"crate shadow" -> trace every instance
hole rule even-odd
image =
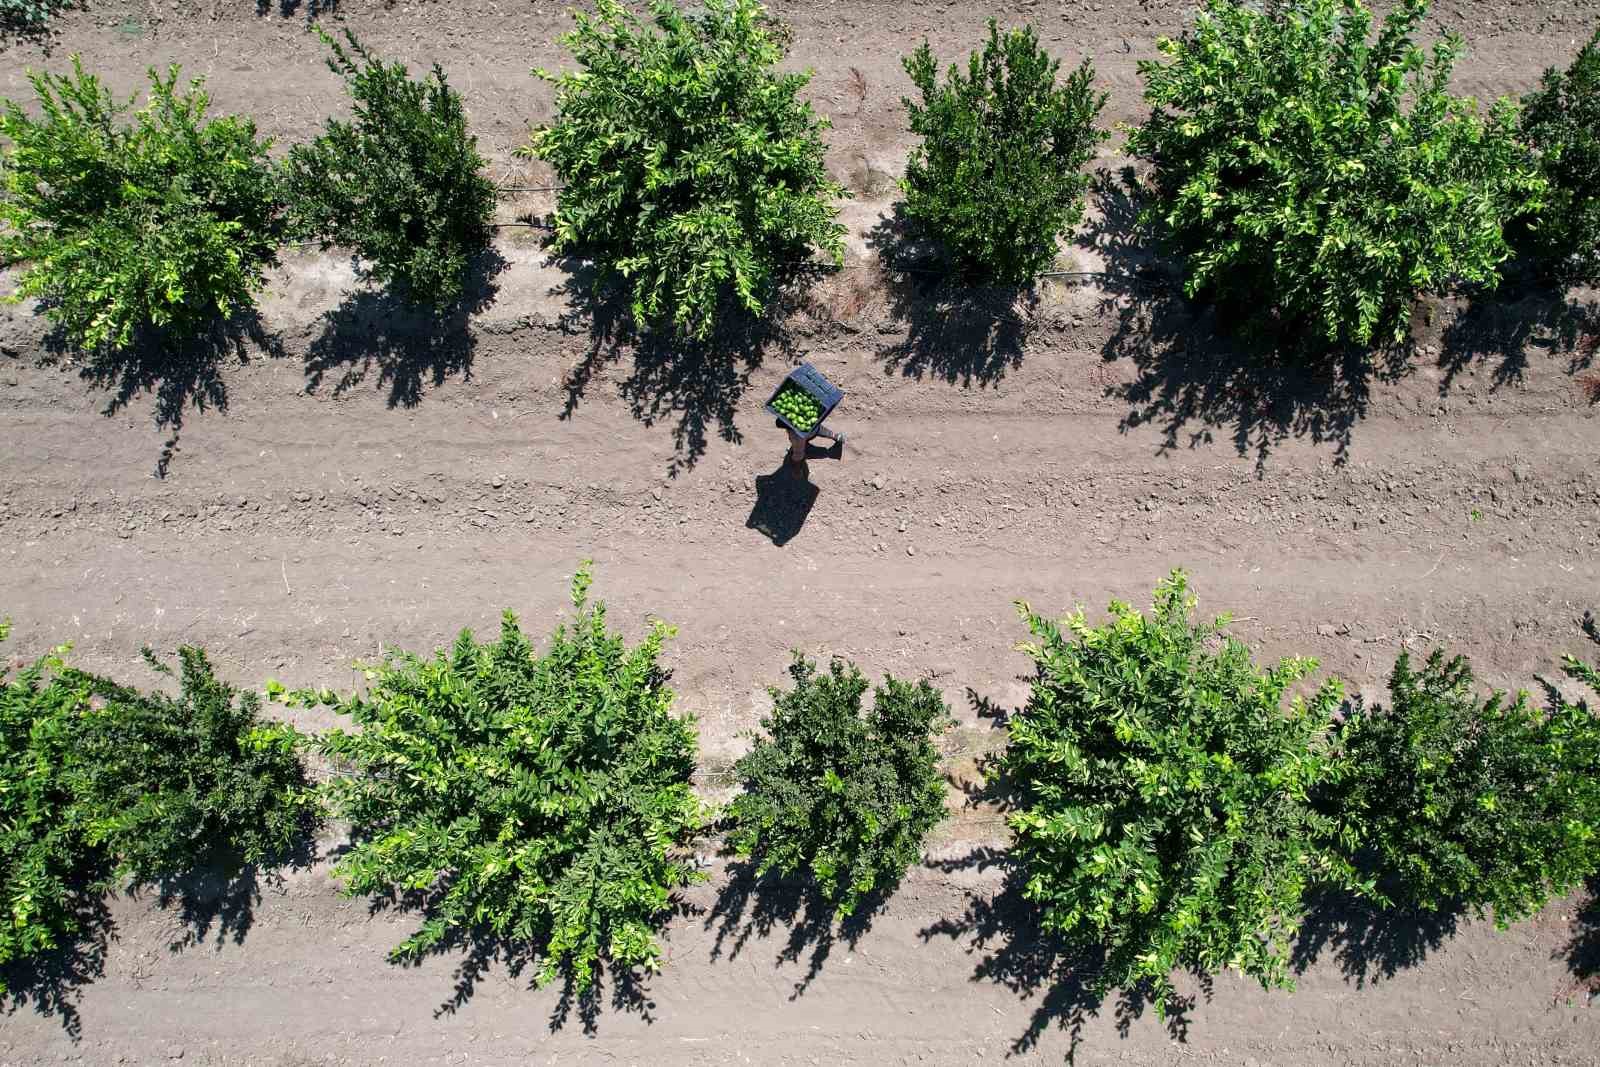
[[[820,494],[819,488],[809,480],[809,463],[793,464],[786,457],[773,472],[755,477],[756,497],[745,526],[766,536],[775,547],[783,547],[800,533]],[[834,450],[825,450],[808,445],[808,459],[832,455]]]

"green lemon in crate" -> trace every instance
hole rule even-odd
[[[801,388],[791,382],[786,384],[772,400],[772,408],[785,418],[799,431],[806,432],[815,426],[822,413],[821,405],[811,396]]]

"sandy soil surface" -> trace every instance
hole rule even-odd
[[[287,256],[262,304],[258,331],[212,380],[155,390],[84,381],[72,365],[39,366],[48,330],[24,307],[0,312],[0,609],[15,620],[12,659],[70,640],[80,664],[139,681],[138,647],[201,643],[237,683],[352,684],[351,662],[391,644],[426,650],[513,607],[536,632],[555,619],[577,560],[595,558],[598,593],[631,632],[657,614],[681,628],[668,656],[683,706],[699,715],[706,789],[715,794],[793,649],[850,656],[870,670],[934,678],[961,722],[943,741],[956,785],[1000,739],[976,701],[1015,706],[1025,693],[1014,598],[1051,611],[1147,596],[1171,566],[1190,569],[1205,611],[1229,611],[1262,657],[1311,653],[1355,691],[1377,696],[1397,650],[1442,644],[1469,655],[1487,683],[1526,687],[1583,644],[1573,620],[1600,600],[1600,417],[1583,392],[1600,326],[1593,293],[1432,302],[1417,313],[1417,347],[1403,372],[1307,377],[1241,373],[1211,321],[1173,297],[1169,269],[1132,244],[1126,199],[1109,188],[1065,257],[1090,275],[1050,280],[1033,295],[932,291],[878,266],[905,152],[898,57],[925,34],[947,58],[972,44],[986,16],[1032,21],[1067,63],[1093,56],[1116,122],[1140,116],[1136,66],[1185,9],[1165,1],[995,5],[799,0],[771,5],[795,29],[794,64],[816,68],[812,97],[834,119],[832,164],[852,190],[850,260],[760,337],[727,338],[725,360],[699,372],[611,343],[592,326],[573,277],[543,256],[534,230],[506,227],[473,313],[425,323],[362,284],[346,259],[303,252]],[[958,792],[930,859],[854,946],[836,944],[809,983],[815,931],[802,923],[798,960],[778,961],[791,939],[780,901],[727,916],[739,882],[720,865],[670,928],[671,960],[647,998],[551,1029],[557,999],[494,967],[454,1005],[459,956],[404,970],[383,962],[406,922],[339,898],[323,864],[262,889],[258,903],[182,950],[183,918],[149,900],[117,901],[102,974],[0,1017],[0,1062],[365,1062],[946,1063],[1007,1054],[1060,1059],[1076,1002],[1010,902],[991,852],[1005,837],[995,812],[963,808]],[[1508,931],[1378,927],[1336,907],[1319,909],[1293,996],[1222,978],[1177,1039],[1148,1012],[1120,1029],[1116,1003],[1083,1021],[1080,1063],[1600,1063],[1600,1018],[1573,985],[1579,899]],[[207,74],[217,108],[251,113],[280,144],[309,136],[343,101],[296,8],[99,1],[61,19],[56,37],[0,51],[0,93],[26,98],[21,70],[81,54],[120,91],[132,91],[152,62]],[[551,99],[528,68],[559,65],[563,4],[464,2],[342,5],[343,19],[382,55],[441,64],[460,88],[499,181],[540,185],[545,176],[510,155]],[[1595,18],[1588,2],[1444,2],[1430,25],[1468,33],[1457,88],[1485,97],[1528,89],[1543,66],[1569,57]],[[813,459],[806,488],[778,472],[785,444],[759,405],[799,358],[843,385],[844,456]],[[503,219],[550,208],[537,192],[508,200]]]

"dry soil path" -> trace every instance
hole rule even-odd
[[[1146,597],[1171,566],[1190,570],[1205,611],[1229,611],[1262,657],[1309,652],[1358,692],[1378,694],[1397,649],[1447,643],[1496,685],[1525,686],[1581,643],[1573,620],[1600,603],[1600,419],[1580,391],[1587,321],[1538,294],[1469,314],[1445,302],[1418,316],[1419,352],[1399,380],[1262,382],[1196,369],[1228,365],[1207,320],[1194,321],[1120,245],[1114,203],[1069,257],[1104,276],[1055,284],[993,318],[877,275],[868,250],[905,154],[897,57],[926,33],[946,56],[974,40],[989,10],[954,3],[775,3],[795,29],[795,63],[816,67],[815,99],[835,117],[833,165],[854,190],[850,266],[789,317],[783,336],[719,376],[688,378],[595,343],[530,234],[505,230],[493,301],[473,316],[425,330],[361,286],[337,256],[288,256],[261,311],[282,350],[223,368],[227,412],[187,410],[162,480],[151,476],[172,430],[154,428],[148,392],[106,417],[107,392],[37,361],[46,331],[24,308],[0,318],[0,609],[16,621],[12,658],[70,639],[79,663],[138,679],[137,648],[202,643],[238,683],[350,684],[349,662],[394,644],[425,650],[512,607],[537,631],[555,619],[577,560],[595,558],[598,592],[630,631],[657,614],[681,628],[669,657],[682,705],[699,716],[708,789],[740,752],[792,650],[849,655],[870,670],[934,677],[962,721],[945,742],[957,781],[999,740],[968,694],[1013,706],[1024,692],[1013,598],[1053,611]],[[381,962],[400,928],[337,898],[321,866],[266,892],[244,942],[168,953],[175,920],[148,902],[121,902],[104,977],[80,990],[81,1042],[27,1006],[0,1020],[0,1063],[66,1058],[272,1063],[347,1062],[959,1062],[1004,1053],[1025,1032],[1042,995],[1016,951],[975,974],[1000,943],[925,932],[991,899],[1000,874],[952,862],[1001,838],[993,813],[957,810],[932,858],[852,953],[839,946],[804,995],[792,995],[804,964],[774,969],[783,930],[718,961],[704,915],[674,923],[670,969],[650,985],[653,1023],[625,1010],[548,1033],[552,1000],[495,970],[458,1012],[435,1018],[454,960],[405,971]],[[1086,1025],[1085,1062],[1600,1063],[1600,1016],[1561,1001],[1574,908],[1566,903],[1504,935],[1472,925],[1384,983],[1364,989],[1329,947],[1288,997],[1223,979],[1178,1045],[1149,1017],[1118,1037],[1113,1004]],[[66,17],[48,60],[34,44],[0,51],[4,94],[24,95],[19,69],[80,52],[119,89],[132,90],[146,64],[177,60],[208,76],[219,107],[253,113],[282,142],[308,136],[341,99],[296,16],[229,13],[225,4],[98,4]],[[383,54],[442,63],[463,92],[499,176],[537,181],[509,152],[549,103],[526,69],[559,63],[560,4],[346,4],[347,21]],[[1526,90],[1544,64],[1566,59],[1591,13],[1586,4],[1455,1],[1437,19],[1471,34],[1458,85],[1482,96]],[[1176,4],[995,6],[1003,20],[1033,19],[1065,58],[1091,53],[1111,94],[1110,119],[1138,117],[1136,63],[1179,18]],[[774,477],[784,446],[759,406],[794,358],[808,358],[845,387],[846,453],[809,464],[815,499]],[[1063,1039],[1053,1027],[1027,1054],[1060,1057]],[[721,867],[695,901],[713,907]],[[505,211],[544,210],[536,193]]]

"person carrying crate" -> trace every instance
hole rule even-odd
[[[845,433],[833,431],[821,425],[814,427],[809,437],[801,434],[788,427],[780,420],[775,420],[776,427],[786,430],[790,441],[789,462],[796,464],[804,463],[807,457],[807,445],[811,438],[820,437],[831,441],[842,456],[842,448],[845,441]]]
[[[812,438],[819,437],[833,442],[836,455],[841,459],[844,434],[824,428],[823,422],[843,398],[843,391],[829,381],[811,363],[803,363],[785,377],[764,407],[775,416],[775,425],[789,433],[788,463],[802,466],[807,458],[807,445]]]

